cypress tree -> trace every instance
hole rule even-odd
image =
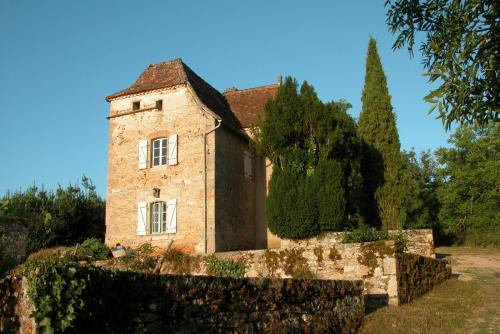
[[[399,172],[401,161],[400,144],[396,124],[395,116],[392,110],[391,102],[386,79],[378,53],[375,40],[370,37],[366,62],[366,70],[364,87],[362,93],[362,110],[359,120],[359,133],[365,144],[363,167],[366,193],[367,197],[365,212],[369,223],[376,225],[381,224],[383,228],[396,228],[400,226],[401,213],[398,184]]]

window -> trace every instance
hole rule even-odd
[[[158,110],[162,110],[163,102],[163,100],[159,100],[157,101],[156,102],[156,109]]]
[[[152,161],[152,165],[153,167],[166,165],[167,161],[167,138],[162,138],[154,140],[153,139]]]
[[[252,154],[248,152],[244,152],[243,161],[244,159],[244,174],[246,178],[251,179],[253,178],[253,159]]]
[[[151,203],[151,234],[167,233],[167,203],[159,201],[160,202],[155,202]]]
[[[140,108],[140,101],[135,101],[137,102],[133,102],[132,105],[132,110],[139,110]]]

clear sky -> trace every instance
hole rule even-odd
[[[104,97],[131,84],[147,65],[179,57],[210,84],[221,91],[228,87],[247,88],[276,82],[279,74],[295,76],[301,83],[304,79],[313,84],[322,101],[344,99],[354,105],[350,112],[356,118],[360,113],[365,60],[369,36],[376,38],[396,114],[402,148],[420,150],[444,146],[449,135],[435,116],[426,114],[430,107],[421,100],[431,88],[423,74],[420,56],[410,59],[406,50],[392,51],[393,36],[387,30],[383,0],[317,1],[87,1],[0,1],[0,194],[35,184],[49,189],[77,182],[84,173],[93,180],[100,194],[105,195],[106,182],[108,105]]]

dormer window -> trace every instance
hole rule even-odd
[[[163,100],[157,100],[156,103],[156,109],[158,110],[162,110],[163,102]]]
[[[135,101],[137,102],[133,102],[132,105],[132,110],[139,110],[140,108],[140,101]]]

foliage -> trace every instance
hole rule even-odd
[[[36,260],[28,261],[25,265],[25,269],[27,273],[28,285],[28,294],[35,307],[34,318],[38,325],[40,333],[45,333],[64,332],[73,325],[78,313],[85,305],[81,295],[87,284],[86,279],[77,274],[77,264],[69,262],[61,261],[52,259],[43,261]]]
[[[500,245],[500,213],[498,209],[500,201],[500,179],[499,175],[500,165],[500,124],[491,124],[483,129],[470,126],[462,126],[451,136],[449,143],[454,145],[450,148],[441,148],[436,153],[438,161],[441,165],[438,175],[442,184],[437,189],[437,194],[441,207],[439,213],[439,220],[444,234],[452,241],[459,244],[486,245]]]
[[[365,224],[361,224],[358,228],[355,229],[350,232],[345,233],[342,240],[342,243],[359,243],[376,241],[383,240],[389,240],[390,238],[388,232],[384,230],[378,230],[375,228]]]
[[[453,0],[386,0],[384,5],[388,7],[387,23],[392,33],[398,34],[393,48],[398,49],[407,45],[411,56],[418,33],[425,33],[425,37],[419,48],[424,58],[423,64],[430,82],[440,82],[439,86],[426,96],[425,100],[433,104],[431,111],[437,107],[440,117],[448,129],[452,122],[469,123],[475,122],[484,126],[491,120],[498,121],[498,114],[500,106],[500,20],[500,6],[498,0],[467,0],[463,1]]]
[[[358,228],[344,234],[343,236],[342,243],[361,243],[378,241],[383,240],[394,240],[396,249],[399,252],[403,252],[407,251],[408,245],[408,240],[404,233],[400,230],[396,233],[389,234],[387,230],[378,230],[375,228],[368,225],[362,224]]]
[[[52,248],[42,249],[29,255],[28,257],[28,261],[48,261],[52,260],[57,261],[80,261],[84,260],[88,257],[84,254],[76,247],[59,246]]]
[[[245,264],[241,262],[232,260],[226,260],[220,259],[213,255],[205,257],[205,262],[207,266],[207,270],[210,275],[219,276],[239,277],[243,277],[245,273]]]
[[[152,272],[156,265],[158,258],[155,254],[156,248],[149,243],[145,243],[134,249],[128,249],[126,255],[120,258],[120,262],[124,264],[127,270],[142,272]]]
[[[433,228],[436,236],[439,232],[438,215],[440,205],[437,196],[436,191],[439,184],[436,174],[438,170],[438,164],[433,154],[429,151],[424,151],[417,155],[414,151],[403,151],[402,172],[403,175],[410,175],[405,179],[406,195],[403,201],[406,213],[403,228],[410,229]]]
[[[101,260],[109,258],[110,254],[110,251],[106,245],[100,240],[96,238],[90,238],[85,240],[78,248],[80,252],[94,260]]]
[[[267,209],[268,220],[271,231],[282,237],[297,239],[310,237],[318,234],[322,231],[342,230],[345,225],[354,225],[361,220],[360,207],[362,190],[361,161],[361,144],[357,134],[356,122],[345,112],[351,106],[344,101],[324,103],[319,100],[312,86],[305,81],[299,89],[295,79],[287,77],[276,98],[267,102],[265,114],[258,127],[254,131],[256,141],[252,144],[257,153],[267,157],[273,162],[273,174],[271,178]]]
[[[396,125],[396,118],[392,110],[391,102],[386,79],[378,54],[375,40],[371,38],[369,42],[366,64],[365,82],[362,94],[362,109],[359,120],[359,133],[365,144],[363,167],[363,175],[365,182],[364,188],[366,195],[365,215],[370,223],[376,226],[381,224],[385,228],[392,229],[400,227],[404,216],[401,200],[404,196],[405,188],[400,186],[400,178],[401,158],[399,137]]]
[[[98,196],[92,183],[85,175],[82,179],[82,187],[69,185],[66,189],[60,187],[55,191],[48,191],[33,186],[23,192],[9,193],[0,200],[0,220],[7,221],[12,221],[16,220],[25,223],[28,227],[27,254],[31,253],[43,248],[80,243],[86,239],[92,237],[103,239],[104,235],[104,222],[105,202]]]

